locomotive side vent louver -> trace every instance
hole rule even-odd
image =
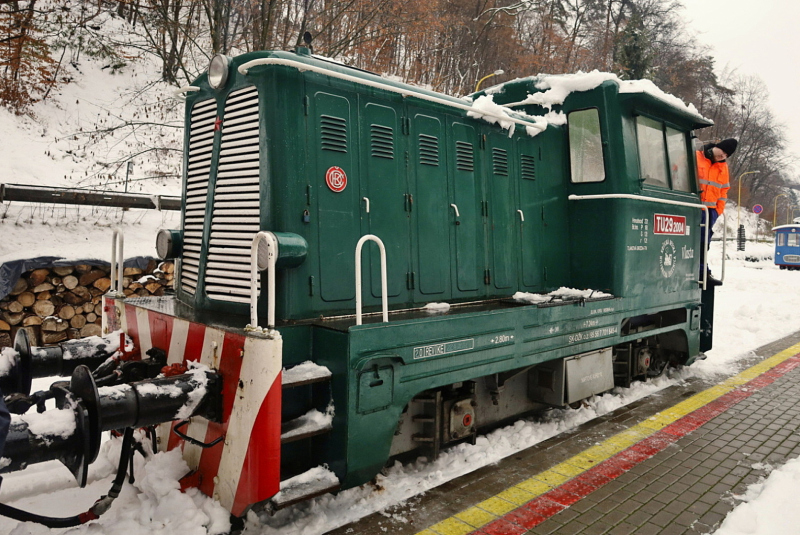
[[[205,275],[205,287],[208,297],[219,300],[245,303],[249,302],[250,288],[250,251],[253,238],[260,231],[260,184],[259,117],[258,94],[256,88],[252,86],[231,93],[226,101],[214,197],[208,256]]]
[[[460,141],[456,141],[456,163],[458,171],[465,171],[470,172],[474,171],[474,153],[472,144]]]
[[[321,115],[320,119],[321,123],[320,127],[321,135],[321,148],[325,150],[344,153],[347,153],[347,123],[345,119],[327,115]]]
[[[419,152],[420,164],[426,165],[437,166],[439,165],[439,150],[438,139],[434,136],[419,134]]]
[[[203,231],[212,155],[216,114],[216,100],[210,99],[195,104],[191,111],[187,160],[186,206],[183,225],[184,231],[184,243],[181,261],[181,287],[186,293],[195,294],[197,286]]]
[[[493,165],[493,174],[500,176],[508,176],[508,154],[506,150],[495,148],[492,149]]]
[[[371,156],[376,157],[390,159],[394,159],[393,129],[387,126],[372,124],[370,128],[371,130]]]
[[[521,177],[524,179],[535,180],[535,161],[534,157],[528,155],[522,154],[521,157]]]

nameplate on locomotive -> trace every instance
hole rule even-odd
[[[662,214],[654,214],[654,218],[653,233],[657,235],[687,235],[686,217],[682,216]]]
[[[413,358],[416,359],[426,358],[444,355],[474,349],[474,339],[465,339],[456,341],[417,347],[413,348]]]

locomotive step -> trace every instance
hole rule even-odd
[[[296,503],[338,490],[340,486],[339,480],[334,473],[320,466],[311,469],[297,476],[281,482],[281,491],[269,500],[268,508],[274,511],[287,507]]]
[[[285,369],[282,373],[282,386],[284,389],[302,386],[315,383],[319,383],[329,381],[332,375],[330,370],[326,367],[318,365],[311,361],[307,361],[288,369]]]
[[[326,433],[332,430],[332,416],[322,413],[316,409],[312,409],[304,415],[281,424],[281,444],[284,444]]]

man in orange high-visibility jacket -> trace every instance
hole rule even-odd
[[[717,219],[724,211],[728,191],[730,187],[730,181],[728,167],[726,161],[735,151],[738,144],[737,140],[732,138],[723,140],[716,144],[712,143],[704,145],[702,150],[696,152],[697,166],[697,174],[700,190],[701,202],[706,206],[709,220],[708,238],[709,242],[713,233],[713,227]],[[701,225],[701,275],[707,269],[705,259],[708,247],[702,225],[706,222],[706,212],[704,210]],[[715,279],[711,279],[715,283],[719,283]]]

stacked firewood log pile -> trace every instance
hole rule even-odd
[[[101,296],[109,290],[111,283],[109,268],[82,264],[73,266],[58,266],[38,269],[24,273],[8,296],[0,301],[0,347],[10,347],[18,330],[26,328],[32,345],[51,345],[65,340],[101,335],[102,313]],[[158,264],[151,260],[147,268],[123,268],[123,290],[126,296],[160,296],[173,287],[174,265],[171,261]]]

